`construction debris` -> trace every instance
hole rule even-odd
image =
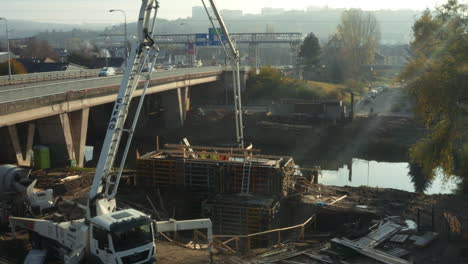
[[[435,232],[433,232],[427,231],[429,232],[423,233],[425,234],[419,237],[418,237],[414,243],[415,246],[418,247],[422,248],[427,246],[429,244],[439,236],[439,234]]]
[[[360,247],[364,247],[373,248],[377,246],[384,241],[401,230],[403,226],[397,224],[392,221],[382,221],[384,222],[380,222],[378,228],[371,232],[367,235],[355,241],[356,246]]]
[[[390,240],[392,242],[399,243],[403,243],[408,239],[409,235],[403,234],[396,234],[398,235],[394,235]]]
[[[213,220],[213,243],[216,263],[239,264],[258,264],[262,263],[283,264],[327,263],[390,263],[465,263],[452,261],[449,256],[442,256],[440,249],[449,231],[455,236],[460,227],[462,231],[467,219],[463,213],[444,215],[450,209],[434,210],[435,220],[434,229],[430,233],[435,231],[439,234],[431,241],[425,235],[428,229],[418,230],[415,222],[418,208],[422,210],[430,206],[412,206],[404,213],[398,213],[393,204],[388,202],[406,195],[413,200],[415,195],[395,191],[366,188],[336,187],[311,184],[306,188],[302,188],[304,195],[292,196],[298,188],[290,188],[287,197],[281,192],[273,194],[243,193],[217,192],[215,188],[205,189],[186,185],[185,177],[180,192],[176,184],[168,186],[150,185],[150,191],[142,194],[141,181],[136,188],[128,183],[120,194],[119,206],[137,208],[160,219],[168,219],[184,210],[183,203],[200,203],[198,211]],[[207,248],[206,235],[202,232],[186,233],[160,232],[162,241],[160,250],[164,252],[168,246],[174,251],[164,253],[166,257],[161,259],[161,263],[186,263],[184,256],[206,257],[201,249]],[[202,150],[193,145],[193,153],[188,149],[186,162],[213,164],[218,163],[199,154],[189,157],[195,152]],[[72,179],[63,183],[68,195],[75,192],[85,178],[82,174],[79,179]],[[203,193],[207,195],[202,202],[192,200],[182,195],[179,203],[175,204],[170,201],[185,192],[191,193],[191,197]],[[466,246],[454,246],[453,251],[457,259],[465,254]],[[430,227],[432,213],[422,215],[420,222]],[[5,234],[0,246],[10,250],[11,239]],[[304,177],[307,185],[311,178],[301,175],[293,176],[294,184],[298,187],[300,177]],[[58,183],[61,179],[78,173],[73,172],[65,176],[53,176],[53,183]],[[415,242],[424,240],[428,242],[424,248],[418,248]],[[240,161],[228,161],[229,164],[244,164]],[[318,201],[322,201],[328,206],[317,206]],[[256,150],[252,150],[252,156],[261,154]],[[52,181],[44,177],[41,184]],[[213,167],[215,171],[226,164],[220,163],[219,167]],[[63,205],[63,209],[69,210],[73,207]],[[176,163],[184,160],[175,158]],[[174,196],[166,197],[172,191]],[[383,192],[380,196],[373,194]],[[230,176],[218,174],[226,178]],[[227,151],[221,148],[217,151]],[[451,231],[449,221],[453,227]]]
[[[385,252],[388,254],[399,258],[400,258],[411,253],[411,252],[405,249],[399,248],[393,248]]]
[[[412,263],[405,260],[391,255],[382,251],[369,247],[361,246],[355,242],[354,241],[343,238],[341,239],[335,238],[331,240],[332,242],[343,246],[354,250],[361,254],[369,257],[384,263],[391,264],[407,264]]]

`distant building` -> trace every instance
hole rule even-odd
[[[126,57],[126,48],[122,47],[117,48],[111,49],[111,54],[112,52],[113,57],[123,58]]]
[[[54,51],[59,57],[60,62],[64,62],[66,61],[69,54],[68,50],[64,48],[54,48]]]
[[[408,45],[381,45],[379,48],[379,52],[377,52],[383,56],[383,60],[382,64],[389,65],[400,65],[398,66],[405,65],[408,61],[409,54],[408,52],[409,48]]]
[[[223,18],[229,19],[238,18],[243,16],[243,11],[241,10],[232,10],[224,9],[220,11],[220,15],[221,14]]]
[[[376,52],[375,55],[375,64],[380,65],[385,64],[385,57],[382,55]]]
[[[54,48],[55,54],[56,52],[58,56],[61,57],[65,57],[69,55],[69,53],[67,49],[63,48]]]
[[[266,16],[272,16],[279,15],[285,12],[286,11],[282,8],[274,8],[266,7],[261,9],[261,15]]]
[[[0,63],[2,63],[8,61],[8,52],[0,52]],[[10,52],[10,56],[11,58],[15,58],[15,55],[14,54]]]
[[[308,7],[307,7],[306,11],[309,12],[321,11],[322,10],[327,9],[327,7],[325,6],[310,6]]]
[[[195,19],[206,19],[207,17],[206,12],[203,6],[196,6],[192,7],[192,18]],[[209,10],[211,10],[210,7]]]

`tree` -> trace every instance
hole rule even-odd
[[[46,40],[40,40],[35,37],[33,37],[26,40],[23,45],[19,46],[13,45],[10,46],[12,52],[17,55],[28,58],[45,58],[47,57],[56,60],[60,59],[58,55],[54,50],[49,44]]]
[[[12,59],[10,60],[11,66],[11,73],[14,74],[22,74],[27,73],[27,71],[23,64],[14,59]],[[0,64],[0,75],[8,75],[8,60]]]
[[[341,21],[337,28],[337,38],[341,43],[341,47],[339,55],[343,65],[345,78],[351,78],[356,79],[360,78],[361,70],[362,65],[374,63],[375,54],[380,38],[380,27],[374,15],[369,12],[365,12],[359,9],[349,9],[351,10],[344,11],[341,16]]]
[[[318,40],[314,33],[309,33],[304,40],[300,48],[299,54],[299,58],[300,58],[299,64],[304,67],[304,70],[308,71],[312,71],[320,62],[320,45]]]
[[[344,76],[343,71],[344,71],[342,59],[340,55],[341,49],[341,43],[335,34],[324,46],[322,50],[322,66],[320,70],[322,79],[326,81],[336,83],[340,83],[344,81]]]
[[[68,55],[68,61],[79,65],[84,66],[88,68],[94,68],[95,64],[95,61],[97,57],[92,55],[89,55],[83,52],[77,52],[75,51]]]
[[[414,40],[411,44],[411,59],[400,77],[406,81],[409,93],[416,98],[416,113],[423,121],[429,132],[426,136],[410,148],[410,160],[421,167],[424,175],[429,181],[434,178],[436,169],[442,169],[447,177],[456,174],[468,178],[468,165],[466,161],[468,157],[468,122],[467,118],[468,106],[468,48],[468,19],[466,13],[468,9],[467,4],[461,4],[456,0],[449,0],[446,4],[433,11],[426,10],[423,14],[415,23],[413,27]]]

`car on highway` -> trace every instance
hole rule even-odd
[[[99,72],[98,76],[100,77],[107,76],[111,76],[115,75],[115,69],[111,67],[105,67]]]
[[[381,85],[377,87],[376,90],[380,93],[381,93],[387,90],[388,88],[389,87],[385,85]]]
[[[172,70],[175,68],[171,65],[166,65],[164,68],[164,70]]]

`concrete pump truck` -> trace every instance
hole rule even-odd
[[[152,67],[149,72],[142,73],[142,69],[149,65],[154,65],[159,50],[152,39],[158,6],[158,0],[142,0],[138,21],[138,37],[132,48],[113,109],[91,188],[88,197],[87,206],[80,205],[86,213],[86,218],[70,221],[58,221],[30,218],[13,217],[8,218],[13,231],[18,227],[29,230],[33,248],[41,248],[47,250],[47,255],[51,254],[67,263],[79,263],[83,261],[87,263],[112,263],[119,264],[142,263],[155,263],[155,248],[154,233],[156,232],[154,223],[148,215],[133,209],[117,209],[116,204],[116,195],[124,164],[130,145],[131,140],[142,105],[144,95],[149,84]],[[124,128],[133,94],[139,83],[140,77],[146,78],[133,123],[130,128]],[[128,133],[127,142],[120,165],[119,171],[113,172],[113,166],[123,133]]]

